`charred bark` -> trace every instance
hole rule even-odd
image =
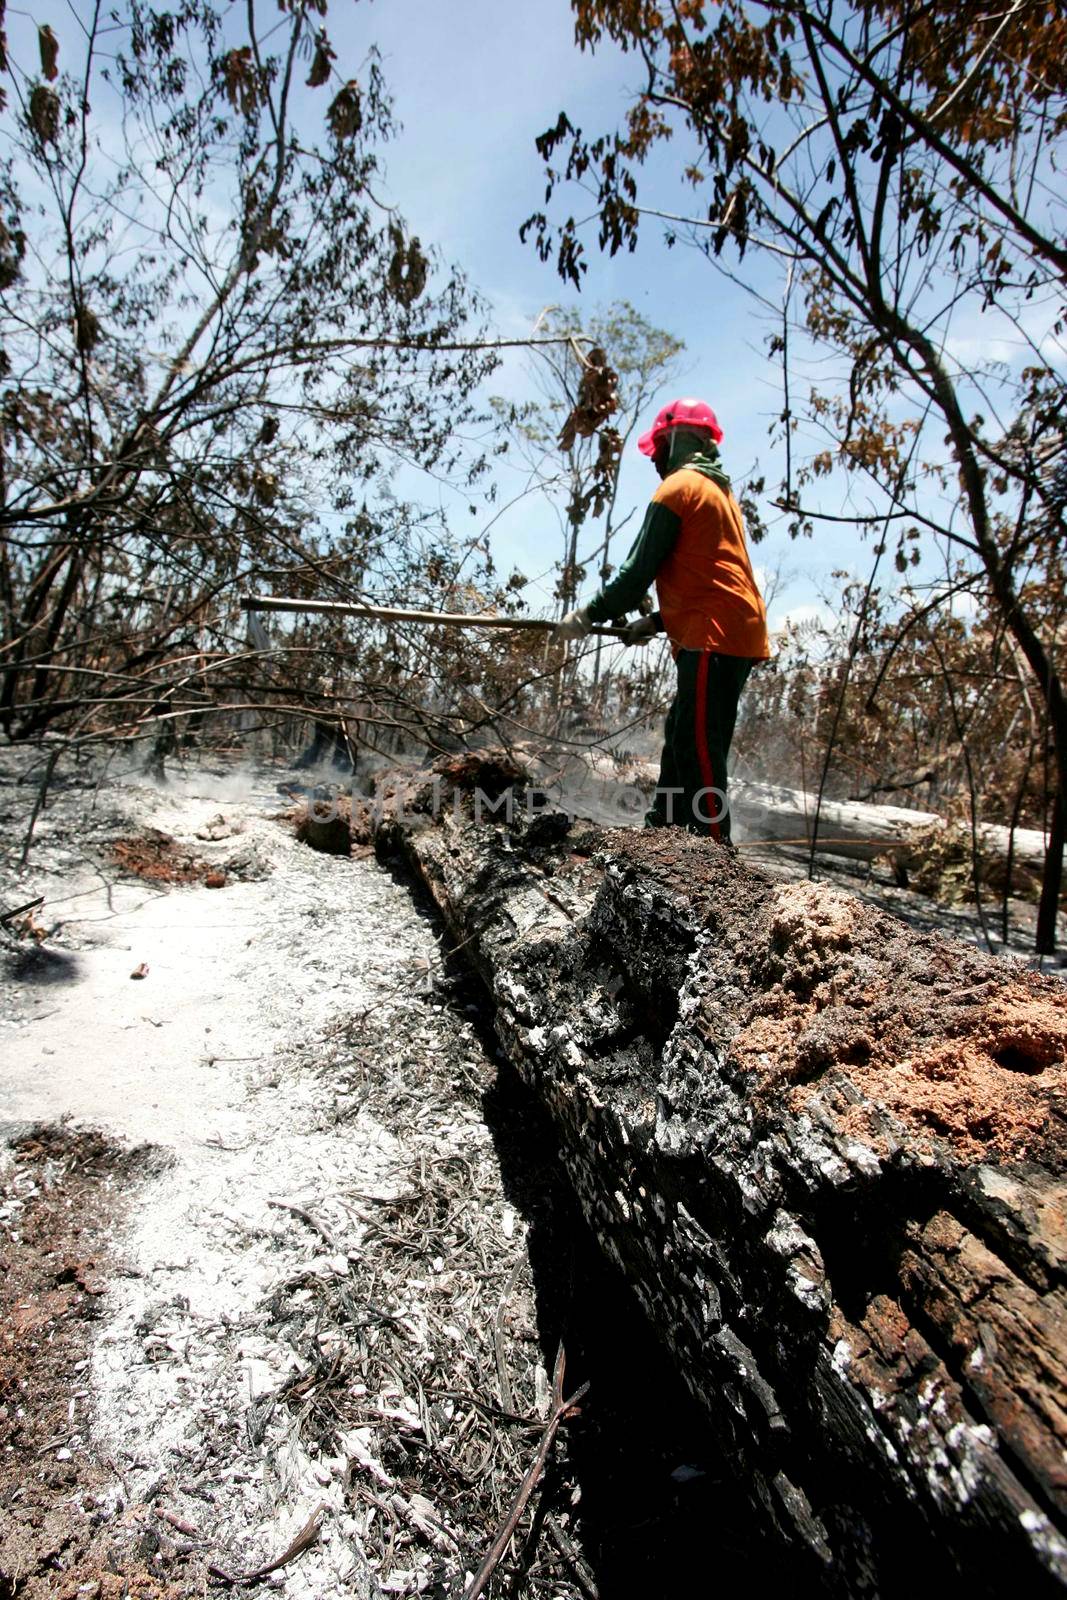
[[[404,853],[490,988],[502,1047],[553,1117],[566,1170],[602,1249],[624,1274],[743,1478],[759,1514],[828,1593],[997,1592],[1006,1580],[1028,1594],[1062,1593],[1067,1585],[1067,1397],[1064,1172],[1067,998],[1056,982],[1017,972],[945,939],[923,936],[842,892],[754,873],[718,846],[674,832],[576,829],[555,813],[476,823],[469,798],[453,798],[440,779],[404,791],[405,813],[378,820],[378,848]]]

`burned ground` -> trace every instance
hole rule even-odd
[[[127,1152],[98,1134],[52,1125],[13,1132],[0,1182],[0,1327],[0,1594],[8,1600],[74,1600],[75,1596],[156,1600],[198,1592],[182,1580],[184,1540],[156,1516],[151,1506],[128,1498],[120,1471],[92,1438],[93,1400],[88,1368],[91,1343],[104,1312],[116,1262],[117,1240],[132,1190],[146,1181],[156,1165],[153,1152]]]
[[[717,1442],[693,1412],[630,1293],[604,1265],[575,1204],[546,1115],[499,1057],[485,996],[428,903],[412,905],[411,880],[368,860],[319,856],[298,843],[270,783],[254,804],[217,785],[206,796],[108,790],[77,825],[86,856],[74,853],[67,795],[60,790],[39,820],[32,883],[45,892],[45,943],[7,952],[7,1086],[17,1108],[65,1105],[136,1140],[155,1128],[176,1159],[124,1204],[125,1180],[110,1169],[103,1215],[78,1200],[83,1228],[107,1225],[106,1239],[86,1249],[108,1291],[94,1298],[72,1283],[71,1344],[52,1338],[57,1414],[76,1391],[85,1449],[69,1461],[32,1457],[30,1472],[79,1473],[73,1485],[42,1480],[37,1508],[65,1529],[77,1501],[86,1544],[55,1542],[44,1584],[130,1582],[130,1594],[200,1594],[213,1585],[210,1567],[236,1575],[277,1559],[317,1515],[316,1536],[271,1581],[299,1600],[362,1592],[456,1594],[483,1555],[538,1447],[557,1345],[567,1347],[569,1390],[591,1382],[579,1414],[565,1425],[532,1507],[489,1592],[529,1597],[617,1596],[676,1586],[709,1528],[740,1574],[761,1565],[764,1547]],[[151,862],[188,856],[227,873],[226,890],[115,871],[117,839]],[[60,1437],[46,1389],[32,1440]]]

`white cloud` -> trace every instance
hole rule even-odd
[[[950,609],[953,616],[968,621],[972,620],[977,616],[980,609],[980,602],[978,597],[969,590],[955,594],[950,601]]]
[[[773,611],[769,618],[769,629],[772,634],[782,632],[790,625],[796,626],[813,623],[832,629],[836,621],[835,614],[829,606],[821,602],[798,604],[782,611]]]

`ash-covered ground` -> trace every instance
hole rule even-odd
[[[44,898],[3,940],[0,1033],[7,1152],[0,1178],[0,1285],[7,1289],[0,1423],[8,1470],[0,1479],[0,1595],[202,1595],[249,1573],[294,1600],[385,1594],[462,1595],[535,1454],[550,1403],[550,1371],[559,1342],[568,1350],[567,1392],[590,1380],[582,1412],[568,1423],[489,1594],[576,1597],[682,1592],[683,1575],[713,1536],[720,1567],[740,1575],[774,1570],[735,1488],[623,1290],[601,1269],[557,1168],[550,1132],[496,1053],[482,998],[409,885],[367,852],[328,858],[296,842],[279,769],[245,769],[207,758],[156,786],[137,776],[58,770],[24,865],[19,863],[42,768],[9,751],[0,765],[0,908]]]
[[[6,874],[4,903],[45,896],[33,922],[43,936],[7,951],[3,1006],[5,1117],[15,1123],[73,1121],[131,1145],[151,1144],[172,1157],[167,1172],[139,1190],[111,1244],[116,1264],[90,1349],[91,1435],[71,1447],[108,1452],[116,1468],[110,1503],[149,1502],[192,1529],[220,1567],[247,1572],[278,1556],[316,1514],[323,1520],[316,1543],[287,1569],[286,1593],[314,1596],[371,1591],[363,1550],[367,1521],[405,1517],[348,1492],[353,1460],[387,1507],[397,1482],[380,1460],[379,1421],[420,1429],[419,1397],[376,1366],[360,1397],[307,1445],[303,1414],[324,1406],[341,1379],[342,1354],[330,1318],[353,1323],[368,1349],[382,1327],[398,1327],[416,1352],[463,1335],[449,1301],[448,1237],[434,1254],[370,1246],[401,1212],[420,1211],[441,1173],[462,1175],[465,1215],[521,1253],[521,1230],[502,1196],[476,1094],[490,1071],[479,1038],[434,989],[443,968],[434,930],[407,893],[373,862],[323,858],[295,843],[273,785],[198,771],[159,790],[131,783],[56,788],[38,825],[27,872]],[[149,829],[165,834],[203,870],[187,883],[129,875],[129,845]],[[33,789],[17,783],[5,788],[6,837],[17,844]],[[412,1592],[422,1553],[389,1562],[388,1592]],[[440,1400],[439,1433],[462,1424],[455,1402]],[[225,884],[207,888],[211,867]]]

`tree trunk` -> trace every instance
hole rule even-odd
[[[378,820],[378,849],[402,851],[424,882],[492,993],[502,1048],[554,1118],[564,1164],[595,1235],[645,1309],[769,1530],[796,1554],[798,1591],[812,1578],[824,1594],[1002,1593],[1006,1571],[1020,1594],[1062,1594],[1067,1584],[1067,1321],[1063,1099],[1067,1086],[1067,996],[1061,986],[914,930],[842,892],[807,883],[777,884],[713,844],[674,831],[572,829],[554,812],[526,819],[520,793],[510,825],[470,820],[470,801],[415,782],[400,790],[407,814]]]
[[[1058,776],[1058,801],[1067,791],[1067,695],[1051,654],[1024,610],[1011,560],[1006,560],[994,537],[986,494],[986,473],[980,465],[973,435],[964,415],[954,386],[941,357],[928,335],[909,328],[898,317],[893,331],[904,338],[919,355],[930,376],[931,392],[943,411],[956,452],[972,528],[980,556],[1005,623],[1032,672],[1046,710]],[[1055,909],[1062,878],[1062,830],[1060,826],[1058,851],[1050,850],[1043,881],[1042,908],[1034,947],[1038,954],[1048,953],[1055,948]]]
[[[1062,787],[1054,798],[1038,914],[1035,947],[1035,952],[1041,955],[1056,953],[1057,918],[1062,881],[1065,837],[1065,809]]]

